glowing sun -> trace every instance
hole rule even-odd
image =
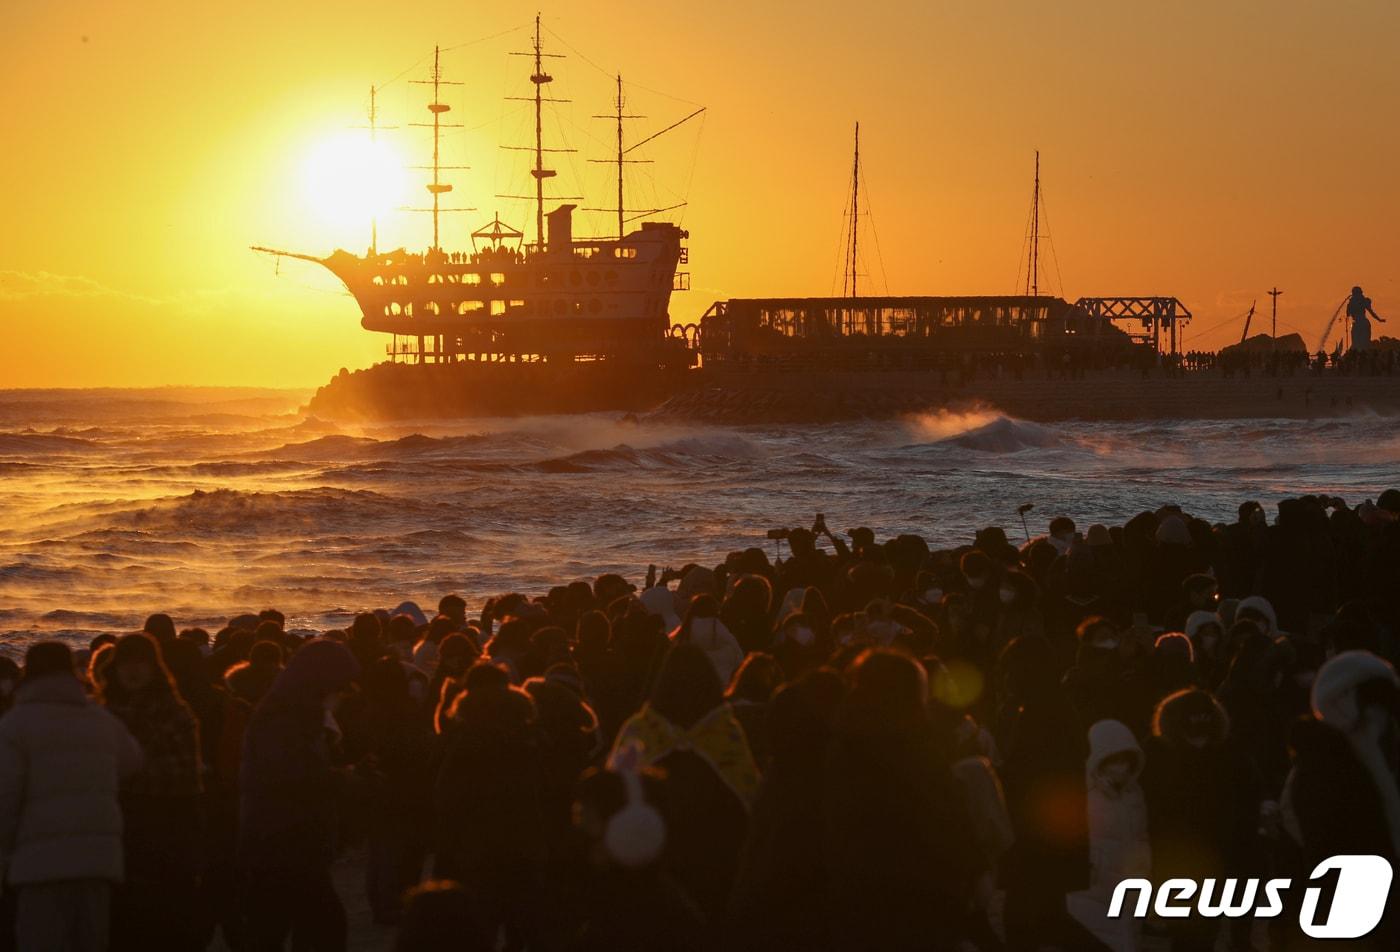
[[[406,174],[402,163],[393,150],[382,141],[372,141],[367,134],[347,133],[321,141],[308,153],[304,165],[304,194],[310,210],[325,224],[340,227],[367,226],[371,219],[402,205],[406,192]]]

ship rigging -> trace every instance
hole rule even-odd
[[[325,257],[258,247],[254,251],[315,262],[335,273],[361,307],[363,328],[392,335],[387,352],[392,361],[422,364],[627,360],[655,366],[690,360],[684,349],[668,338],[670,293],[688,288],[688,276],[676,270],[688,257],[683,241],[689,234],[670,222],[643,221],[629,232],[629,224],[684,206],[632,209],[625,207],[625,167],[646,160],[628,154],[705,112],[703,108],[627,146],[622,122],[643,117],[627,114],[621,75],[615,77],[614,111],[604,117],[616,122],[616,154],[604,161],[616,165],[616,236],[602,239],[575,238],[573,231],[574,196],[547,194],[545,182],[558,174],[546,165],[546,155],[576,151],[545,145],[544,106],[569,101],[545,93],[554,78],[544,66],[563,55],[543,50],[541,22],[536,16],[531,50],[516,55],[529,57],[533,95],[514,98],[533,105],[534,142],[502,148],[532,152],[533,195],[501,195],[497,198],[533,201],[535,222],[534,242],[495,213],[491,221],[470,233],[471,251],[449,251],[444,248],[442,215],[476,210],[444,204],[455,187],[442,173],[469,167],[443,163],[442,131],[464,127],[448,120],[452,108],[443,98],[444,88],[463,84],[444,77],[441,47],[435,47],[427,78],[410,82],[431,87],[430,121],[409,123],[432,131],[431,164],[416,167],[431,174],[425,188],[432,200],[426,207],[402,209],[431,214],[432,240],[425,252],[380,251],[378,221],[372,218],[369,250],[362,257],[339,249]],[[377,87],[371,87],[369,127],[372,139],[378,132]],[[546,212],[546,201],[560,204]]]

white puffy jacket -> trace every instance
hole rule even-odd
[[[139,746],[119,719],[88,699],[77,679],[67,674],[53,674],[20,684],[13,707],[0,720],[0,870],[6,883],[16,886],[86,879],[120,882],[123,876],[122,813],[118,799],[120,782],[139,768],[143,758]]]

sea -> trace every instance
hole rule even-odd
[[[768,529],[811,524],[816,512],[837,532],[868,525],[881,537],[917,532],[938,548],[968,542],[978,527],[1000,524],[1014,541],[1042,532],[1055,515],[1111,524],[1171,502],[1211,521],[1232,521],[1239,502],[1256,498],[1270,510],[1284,496],[1323,491],[1357,504],[1400,482],[1400,436],[1391,420],[1373,415],[1314,421],[1270,420],[1031,423],[986,407],[972,412],[816,425],[707,426],[600,414],[347,425],[305,414],[306,390],[193,389],[0,391],[0,651],[14,656],[35,639],[60,638],[82,646],[97,633],[134,631],[152,611],[214,631],[234,615],[273,606],[287,614],[289,628],[314,632],[345,625],[355,612],[414,601],[427,608],[448,592],[459,593],[474,607],[500,592],[544,593],[550,586],[615,571],[640,584],[648,567],[720,562],[729,551],[755,546],[781,554]],[[1031,503],[1024,527],[1017,509]]]

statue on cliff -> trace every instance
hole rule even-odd
[[[1346,305],[1346,313],[1352,324],[1352,338],[1351,351],[1360,352],[1369,349],[1371,338],[1371,328],[1368,316],[1381,323],[1386,323],[1373,309],[1371,299],[1365,296],[1360,286],[1354,286]]]

